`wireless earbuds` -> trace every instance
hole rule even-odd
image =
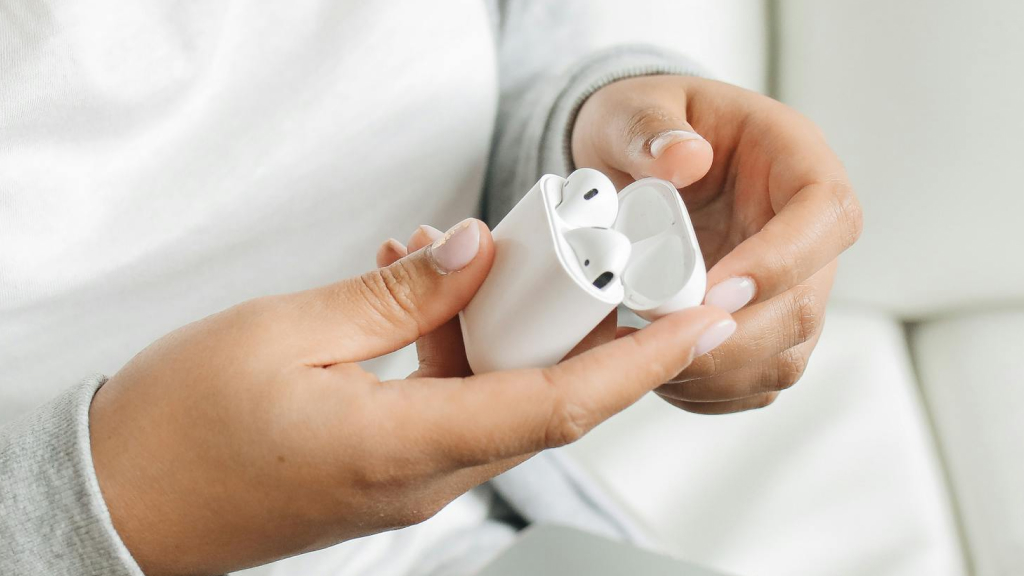
[[[614,224],[618,211],[617,191],[611,181],[601,172],[591,169],[579,169],[568,177],[562,187],[560,200],[555,209],[557,216],[572,228],[564,232],[564,238],[574,253],[580,272],[586,281],[599,289],[603,289],[620,277],[628,262],[632,246],[628,239],[621,233],[609,228]]]
[[[575,171],[566,179],[562,187],[560,200],[556,208],[557,215],[568,224],[575,227],[589,227],[610,228],[615,221],[618,211],[617,192],[612,182],[603,174],[596,170],[583,168]]]
[[[564,238],[572,250],[584,278],[598,289],[603,289],[620,278],[628,263],[632,245],[624,235],[616,231],[602,228],[584,227],[570,230],[565,233]]]
[[[470,367],[478,373],[496,370],[549,366],[559,361],[621,303],[647,321],[702,302],[706,285],[706,269],[687,211],[672,183],[652,178],[636,181],[619,192],[605,175],[594,169],[578,169],[566,178],[545,174],[493,230],[495,256],[489,275],[459,317]]]

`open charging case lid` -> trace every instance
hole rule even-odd
[[[689,216],[675,187],[670,182],[651,178],[639,180],[616,194],[614,229],[630,240],[629,258],[618,273],[620,277],[598,289],[592,282],[565,235],[575,227],[557,214],[566,178],[545,174],[492,231],[495,251],[491,270],[474,297],[459,314],[468,363],[476,373],[508,369],[549,366],[560,361],[617,306],[624,305],[648,321],[678,310],[698,305],[704,300],[706,270]],[[611,215],[603,214],[605,224]]]
[[[621,303],[643,318],[650,320],[678,310],[698,305],[703,301],[706,287],[706,271],[704,262],[690,218],[677,189],[670,182],[655,178],[646,178],[632,183],[618,193],[618,213],[612,228],[624,234],[632,244],[631,256],[620,280],[622,287]],[[564,260],[575,261],[568,246],[564,246],[570,256]],[[590,290],[601,290],[589,285]]]

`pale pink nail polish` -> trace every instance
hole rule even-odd
[[[424,224],[419,226],[419,228],[430,240],[431,241],[435,241],[439,239],[444,236],[444,232],[432,226]]]
[[[736,312],[753,300],[756,292],[756,285],[753,279],[749,277],[734,277],[721,282],[710,289],[705,298],[705,304],[719,308],[731,313]]]
[[[707,328],[699,338],[694,348],[694,357],[698,357],[711,351],[719,346],[733,334],[737,326],[735,321],[731,319],[724,319]]]
[[[427,225],[419,225],[410,237],[407,245],[411,247],[422,247],[431,243],[442,237],[444,233],[434,227]]]
[[[401,243],[401,242],[394,238],[389,238],[385,244],[393,251],[398,254],[404,254],[406,251],[406,246]]]
[[[670,130],[659,135],[650,142],[650,154],[655,159],[659,158],[665,149],[677,143],[688,140],[705,140],[702,136],[694,132],[683,130]]]
[[[469,264],[475,257],[479,250],[480,238],[479,225],[472,219],[467,219],[453,227],[431,245],[429,251],[429,256],[438,271],[445,274],[460,270]]]

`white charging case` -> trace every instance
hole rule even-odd
[[[706,291],[706,268],[689,216],[676,188],[670,182],[653,178],[636,181],[618,193],[619,209],[613,228],[627,236],[632,244],[631,258],[618,282],[600,290],[585,280],[573,251],[562,236],[570,228],[555,214],[565,178],[546,174],[492,231],[496,253],[489,275],[467,307],[459,315],[469,364],[475,373],[554,365],[621,303],[648,321],[701,303]]]

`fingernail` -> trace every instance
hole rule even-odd
[[[445,234],[436,228],[429,225],[424,225],[419,226],[417,231],[423,234],[432,242],[438,240]]]
[[[396,253],[401,254],[406,251],[406,247],[401,242],[394,238],[390,238],[384,243],[388,248]]]
[[[468,219],[461,222],[450,229],[440,238],[434,241],[430,247],[428,256],[439,272],[445,274],[460,270],[469,264],[475,257],[479,250],[480,238],[479,227],[473,219]]]
[[[698,357],[711,351],[719,346],[733,334],[736,328],[736,322],[731,319],[724,319],[707,328],[699,338],[694,348],[694,357]]]
[[[442,237],[444,233],[434,227],[427,225],[419,225],[410,237],[407,246],[411,248],[415,251],[430,244]]]
[[[742,308],[754,298],[756,291],[756,285],[753,279],[749,277],[735,277],[726,280],[716,285],[709,290],[705,298],[705,304],[719,308],[731,313],[735,312]]]
[[[665,149],[672,145],[683,141],[692,140],[705,140],[702,136],[694,132],[683,130],[672,130],[663,133],[654,138],[651,142],[649,147],[651,156],[658,159]]]

